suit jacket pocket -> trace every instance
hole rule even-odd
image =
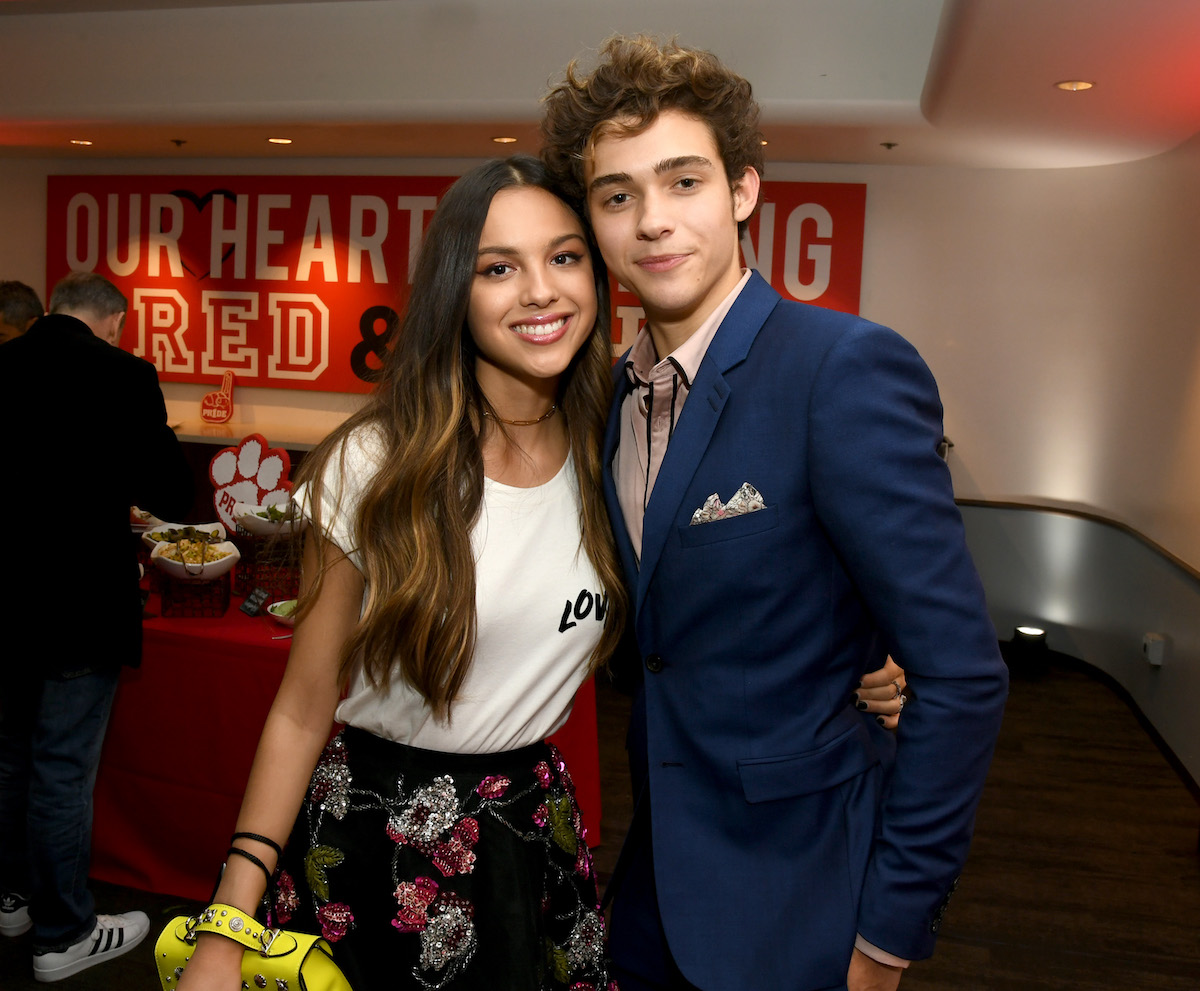
[[[818,749],[799,754],[771,757],[741,759],[737,763],[745,797],[748,802],[755,803],[801,796],[834,787],[866,771],[878,763],[878,757],[863,720],[857,720],[855,725],[838,737]]]
[[[681,545],[686,548],[742,537],[761,532],[775,527],[779,521],[778,505],[771,505],[759,510],[741,515],[695,525],[689,525],[677,528]]]

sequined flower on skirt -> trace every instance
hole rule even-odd
[[[554,768],[558,773],[560,780],[569,792],[574,795],[576,791],[575,785],[572,778],[564,757],[555,745],[550,744],[551,755]]]
[[[451,892],[444,892],[430,909],[428,923],[421,935],[420,967],[429,970],[442,971],[449,965],[455,971],[465,967],[473,955],[477,945],[477,937],[473,919],[474,909],[468,901]]]
[[[481,780],[475,790],[478,795],[485,799],[496,799],[503,796],[511,784],[510,778],[500,775],[489,775]]]
[[[310,787],[310,798],[312,802],[328,812],[337,820],[343,819],[348,809],[348,798],[351,781],[351,773],[348,766],[348,758],[343,740],[339,735],[327,744],[312,776]]]
[[[416,790],[403,809],[389,820],[388,833],[397,843],[414,842],[430,843],[443,833],[451,829],[459,816],[459,805],[451,776],[444,775],[434,779],[431,783]]]
[[[285,870],[280,870],[276,878],[276,900],[274,906],[275,921],[278,926],[286,926],[300,906],[300,900],[296,891],[294,881],[290,874]]]
[[[425,854],[445,877],[472,872],[476,861],[476,855],[472,849],[479,840],[479,827],[477,821],[468,817],[456,824],[449,839],[432,844],[414,844],[415,847]]]
[[[565,949],[568,962],[572,972],[577,972],[600,966],[603,961],[605,949],[605,935],[603,919],[599,915],[583,914],[572,931]]]
[[[349,906],[343,903],[337,902],[322,905],[317,909],[316,916],[321,929],[322,936],[331,943],[337,942],[345,936],[353,924],[354,916]]]
[[[436,899],[439,889],[437,882],[430,878],[421,876],[412,881],[400,882],[394,894],[400,906],[396,919],[392,920],[392,925],[401,932],[419,932],[424,930],[428,923],[428,907]]]

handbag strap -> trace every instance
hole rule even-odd
[[[196,934],[206,932],[224,936],[251,950],[257,951],[265,957],[280,930],[267,928],[250,914],[227,904],[214,903],[198,915],[187,920],[187,938],[189,942],[193,941]]]

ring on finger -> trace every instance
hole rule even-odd
[[[898,712],[902,712],[903,709],[908,699],[905,694],[902,693],[898,695],[899,708]]]

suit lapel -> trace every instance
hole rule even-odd
[[[641,564],[637,586],[636,607],[640,610],[655,568],[679,513],[681,501],[709,445],[731,391],[724,374],[744,360],[758,332],[781,298],[755,270],[716,333],[701,364],[666,452],[644,518]],[[724,499],[733,493],[722,493]]]
[[[730,391],[723,375],[706,359],[702,364],[670,441],[644,516],[641,566],[637,588],[636,605],[640,609],[653,573],[674,523],[684,493],[691,481],[719,420]]]

